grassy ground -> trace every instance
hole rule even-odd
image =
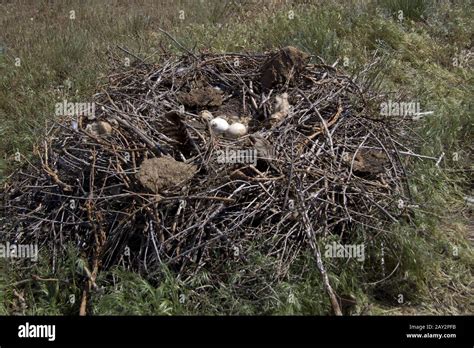
[[[337,293],[357,302],[344,310],[349,314],[442,314],[474,313],[472,287],[473,251],[468,236],[473,234],[470,209],[464,202],[465,195],[471,193],[472,149],[473,39],[471,2],[389,0],[367,2],[323,1],[307,4],[303,1],[138,1],[132,6],[128,1],[14,1],[0,3],[1,36],[0,71],[0,179],[16,166],[15,153],[20,152],[24,161],[30,155],[32,145],[44,127],[45,121],[53,117],[54,103],[63,99],[86,102],[108,72],[106,51],[119,45],[153,62],[162,48],[179,52],[172,42],[158,32],[158,27],[167,30],[186,47],[200,51],[249,51],[266,50],[291,44],[323,58],[330,64],[339,59],[339,65],[354,74],[378,58],[373,86],[409,101],[419,101],[423,111],[433,110],[435,114],[422,118],[412,135],[421,142],[418,153],[437,158],[444,153],[438,167],[433,160],[412,159],[409,173],[411,189],[420,208],[410,226],[401,224],[392,227],[392,232],[379,241],[386,245],[385,266],[388,271],[399,265],[393,275],[382,283],[381,269],[365,270],[356,265],[335,263],[328,264],[330,279]],[[287,281],[269,287],[271,275],[265,259],[252,254],[252,271],[263,275],[251,295],[232,286],[242,275],[238,269],[229,269],[229,283],[216,285],[204,271],[191,280],[177,279],[166,271],[152,284],[125,269],[119,268],[102,273],[98,283],[103,289],[93,294],[91,309],[94,314],[328,314],[330,307],[317,274],[303,259]],[[53,270],[45,259],[27,273],[18,265],[8,265],[8,272],[0,272],[0,313],[55,314],[77,314],[84,271],[79,257],[71,247],[70,257]],[[43,279],[31,280],[31,273]]]

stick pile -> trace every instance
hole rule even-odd
[[[64,117],[52,126],[48,134],[34,150],[37,161],[29,163],[11,177],[3,191],[4,215],[0,238],[18,243],[39,243],[41,256],[51,257],[53,262],[62,255],[68,243],[73,243],[90,262],[94,279],[100,269],[121,263],[151,277],[164,263],[178,273],[190,276],[201,267],[218,272],[228,262],[245,264],[249,251],[255,249],[275,262],[275,278],[280,279],[286,275],[293,261],[309,250],[315,257],[315,264],[322,273],[329,296],[335,296],[326,277],[319,240],[332,234],[350,243],[351,235],[362,228],[368,237],[385,231],[386,224],[398,220],[403,210],[399,202],[408,202],[405,175],[399,153],[402,148],[398,133],[403,125],[379,118],[378,97],[364,91],[348,76],[327,64],[309,64],[305,54],[290,48],[276,53],[260,54],[205,54],[200,56],[164,57],[159,67],[141,62],[125,68],[116,61],[116,68],[106,84],[93,98],[96,113],[91,117],[77,115]],[[213,133],[206,118],[200,115],[205,109],[215,116],[246,120],[248,135],[233,139]],[[218,161],[219,155],[245,149],[256,151],[257,160],[244,163]],[[273,118],[275,101],[287,92],[289,111],[284,117]],[[141,168],[145,162],[150,171],[144,174]]]

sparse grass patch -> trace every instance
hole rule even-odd
[[[377,5],[388,11],[388,13],[398,19],[402,16],[401,18],[404,19],[419,20],[424,18],[430,11],[434,4],[432,1],[422,0],[379,0]]]

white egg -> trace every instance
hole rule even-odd
[[[229,126],[228,122],[225,119],[218,117],[215,118],[210,121],[210,123],[211,129],[217,134],[221,134],[225,132],[226,132],[229,127]]]
[[[233,138],[237,138],[242,136],[246,134],[247,133],[247,129],[246,126],[241,123],[236,122],[229,126],[227,130],[227,135]]]

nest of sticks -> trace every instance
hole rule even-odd
[[[400,136],[404,123],[379,118],[379,96],[366,91],[348,76],[331,65],[310,63],[307,55],[291,48],[264,54],[188,54],[181,57],[163,56],[158,66],[138,60],[130,67],[124,67],[121,59],[112,59],[116,68],[94,97],[95,115],[60,116],[34,150],[34,159],[15,172],[6,182],[2,194],[5,214],[1,223],[1,239],[19,243],[39,243],[41,256],[51,257],[51,263],[64,254],[67,245],[73,244],[89,262],[93,279],[101,269],[121,263],[152,278],[163,264],[180,274],[190,276],[201,268],[218,272],[228,262],[245,264],[250,250],[255,250],[275,261],[275,279],[285,278],[293,261],[307,251],[315,257],[315,265],[322,274],[329,296],[334,297],[328,282],[318,241],[329,234],[350,242],[352,235],[362,228],[369,237],[383,232],[387,224],[399,220],[403,212],[400,202],[408,202],[405,172],[399,153],[403,148]],[[215,134],[203,114],[204,109],[216,116],[245,120],[249,134],[236,138]],[[285,114],[275,117],[275,101],[286,92],[289,108]],[[233,157],[240,150],[249,150],[243,158]]]

